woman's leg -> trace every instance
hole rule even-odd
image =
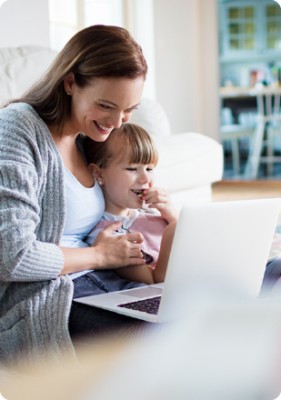
[[[116,313],[85,305],[79,303],[73,302],[69,319],[69,329],[71,337],[74,341],[82,338],[86,336],[90,338],[94,336],[100,336],[104,334],[118,333],[119,331],[130,332],[139,331],[149,324],[136,319],[120,315]],[[142,286],[144,284],[137,282],[130,282],[120,278],[113,270],[105,270],[103,271],[93,271],[74,280],[74,298],[126,289]]]

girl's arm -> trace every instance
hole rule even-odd
[[[171,250],[173,241],[176,224],[176,222],[175,222],[168,224],[164,231],[162,237],[159,255],[156,267],[154,271],[154,276],[155,282],[163,282],[165,278],[167,268]]]
[[[154,278],[154,270],[146,264],[141,264],[143,265],[133,266],[129,266],[122,268],[116,269],[116,273],[122,278],[130,281],[141,282],[147,284],[151,284],[156,283],[155,279]]]
[[[164,281],[166,273],[168,263],[173,240],[176,223],[170,223],[165,229],[163,233],[160,249],[158,260],[155,269],[153,269],[148,265],[146,264],[134,266],[130,266],[123,268],[117,269],[116,271],[120,277],[128,280],[133,281],[142,282],[147,284],[160,283]]]

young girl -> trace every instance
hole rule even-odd
[[[104,142],[95,142],[86,136],[84,144],[86,158],[90,170],[103,190],[105,201],[105,212],[101,220],[88,236],[87,243],[91,245],[98,242],[99,238],[98,234],[106,227],[116,221],[120,221],[120,228],[115,231],[116,236],[130,232],[140,232],[143,236],[142,251],[145,264],[138,266],[130,266],[121,268],[116,271],[122,278],[146,283],[163,282],[172,241],[174,229],[178,214],[174,208],[166,191],[153,186],[153,172],[158,160],[158,154],[152,139],[144,129],[136,125],[127,123],[114,130],[108,139]]]

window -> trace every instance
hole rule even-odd
[[[78,6],[76,0],[67,0],[67,6],[64,0],[49,0],[49,9],[50,31],[50,47],[55,50],[60,50],[71,36],[76,32],[79,24],[78,14]]]
[[[280,50],[281,48],[281,25],[280,21],[281,15],[281,8],[276,6],[277,5],[271,4],[273,5],[267,5],[266,8],[266,21],[267,19],[266,26],[266,44],[268,49],[276,50]]]
[[[83,18],[84,26],[87,26],[100,23],[116,25],[120,26],[124,26],[123,9],[123,4],[122,0],[82,0],[83,6]]]
[[[144,91],[146,95],[151,98],[155,97],[154,49],[153,12],[153,0],[55,0],[49,0],[50,38],[50,47],[55,50],[60,51],[67,41],[78,31],[87,26],[95,24],[108,24],[120,26],[127,28],[142,47],[149,66],[149,70]],[[145,20],[145,29],[143,24]]]
[[[124,26],[124,13],[123,0],[49,0],[50,37],[50,47],[56,50],[60,50],[69,39],[78,31],[84,27],[94,24],[100,23]]]

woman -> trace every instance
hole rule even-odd
[[[0,110],[0,241],[1,245],[0,294],[0,361],[14,362],[22,357],[37,357],[47,350],[56,360],[65,349],[72,348],[72,339],[80,333],[97,333],[134,324],[134,320],[73,303],[73,297],[83,296],[89,292],[96,293],[133,287],[139,284],[122,280],[113,272],[116,267],[143,264],[141,249],[142,236],[137,232],[118,237],[111,235],[112,231],[119,228],[118,222],[108,227],[98,238],[93,247],[71,248],[63,247],[60,243],[61,234],[73,234],[80,238],[87,235],[104,212],[104,201],[100,190],[87,168],[81,146],[84,135],[97,141],[105,141],[114,128],[128,121],[132,112],[139,104],[147,71],[147,66],[140,47],[124,28],[96,25],[80,31],[66,44],[42,79],[23,96]]]

